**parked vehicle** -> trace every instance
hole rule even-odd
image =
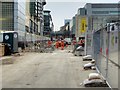
[[[71,38],[66,38],[64,39],[66,42],[66,44],[71,45],[71,40],[72,42]]]

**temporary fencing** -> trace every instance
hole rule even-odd
[[[96,64],[99,71],[107,81],[112,88],[118,88],[118,69],[120,69],[120,64],[117,62],[119,61],[118,57],[118,53],[119,47],[118,47],[120,44],[119,40],[120,32],[120,25],[117,21],[117,23],[111,23],[107,24],[107,26],[103,28],[102,28],[99,30],[94,32],[93,35],[93,57],[96,61]]]

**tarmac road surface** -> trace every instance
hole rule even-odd
[[[89,73],[92,72],[96,72],[92,70],[84,71],[82,67],[88,61],[84,62],[82,61],[82,57],[79,56],[79,57],[74,56],[72,53],[68,53],[69,50],[56,50],[52,53],[26,53],[22,56],[16,57],[13,58],[17,60],[13,63],[15,64],[2,65],[2,88],[83,88],[83,86],[79,84],[83,82],[83,80],[87,78]]]

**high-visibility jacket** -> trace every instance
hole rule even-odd
[[[64,42],[62,41],[61,41],[61,46],[65,47],[64,46]]]
[[[51,41],[48,41],[48,47],[50,47],[52,43]]]
[[[64,48],[64,41],[61,41],[61,50],[65,49]]]
[[[59,49],[59,42],[57,40],[55,45],[57,49],[58,47]]]

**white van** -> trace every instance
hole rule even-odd
[[[71,43],[71,38],[66,38],[64,39],[67,43],[68,44],[70,45]]]

